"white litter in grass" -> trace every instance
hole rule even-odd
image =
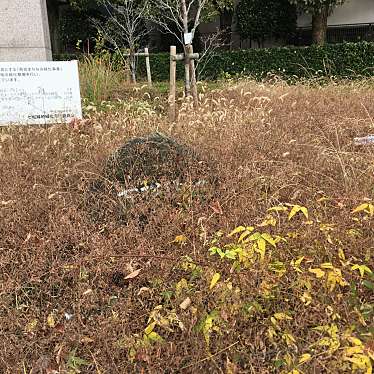
[[[361,145],[374,144],[374,135],[367,135],[369,136],[362,137],[358,137],[354,138],[354,145]]]
[[[68,321],[72,319],[73,318],[73,314],[70,314],[66,312],[64,314],[65,319]]]
[[[159,189],[162,187],[167,187],[167,185],[162,185],[159,183],[154,183],[140,187],[137,187],[123,190],[119,192],[118,192],[117,196],[122,197],[128,199],[132,198],[135,195],[150,191],[154,191]],[[194,185],[192,186],[199,187],[203,186],[207,184],[207,180],[202,179],[192,184]],[[175,181],[171,184],[178,190],[184,184],[177,182],[179,181]]]
[[[198,180],[195,184],[194,182],[194,186],[199,187],[203,186],[207,184],[207,181],[203,179],[202,180]]]
[[[119,197],[130,198],[135,194],[141,193],[153,190],[156,190],[160,188],[161,186],[162,185],[158,183],[155,183],[148,185],[137,188],[126,189],[121,191],[116,195]]]

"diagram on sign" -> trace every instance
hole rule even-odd
[[[46,62],[24,63],[0,63],[0,125],[15,124],[47,124],[68,122],[74,118],[81,118],[82,114],[81,109],[77,63],[73,62]]]

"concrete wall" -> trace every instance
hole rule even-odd
[[[52,60],[52,55],[46,4],[46,0],[0,0],[0,61],[35,61]]]
[[[346,0],[346,2],[341,6],[336,7],[333,12],[328,19],[328,26],[343,24],[374,23],[374,0]],[[311,27],[312,19],[310,15],[305,14],[298,17],[298,27]]]

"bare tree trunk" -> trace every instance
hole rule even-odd
[[[198,97],[197,86],[196,77],[195,64],[194,59],[190,59],[190,65],[189,63],[190,73],[190,87],[193,99],[193,104],[195,108],[197,108],[199,103],[198,102]],[[193,47],[191,44],[187,46],[186,51],[189,55],[193,53]]]
[[[312,40],[313,44],[320,45],[324,45],[326,41],[327,27],[327,20],[329,12],[329,7],[330,6],[326,5],[317,13],[313,14],[312,21]]]
[[[185,93],[186,97],[191,95],[191,89],[190,70],[190,60],[187,56],[189,55],[190,45],[186,45],[184,49],[185,59],[184,57],[185,73]]]
[[[135,84],[136,82],[136,61],[135,50],[132,48],[130,48],[130,53],[129,60],[131,75],[131,82]]]
[[[187,56],[189,52],[189,45],[188,45],[184,47],[185,59],[184,58],[185,69],[185,92],[186,96],[190,96],[191,94],[190,72],[190,62]],[[187,10],[186,1],[185,0],[181,0],[181,11],[183,22],[183,30],[185,34],[188,33],[188,14]]]

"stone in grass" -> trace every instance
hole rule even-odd
[[[94,182],[90,189],[91,206],[96,206],[95,215],[101,216],[111,212],[118,217],[127,218],[127,211],[137,199],[143,201],[150,196],[161,196],[163,192],[174,192],[182,188],[185,183],[192,183],[196,188],[203,185],[214,186],[216,183],[215,176],[207,162],[203,161],[190,147],[183,145],[161,133],[157,132],[144,137],[137,137],[129,140],[109,157],[104,168],[102,180]]]

